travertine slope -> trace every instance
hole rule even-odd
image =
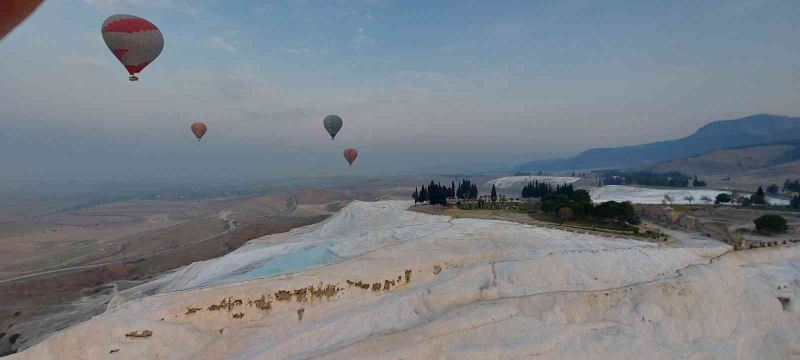
[[[195,264],[118,298],[105,314],[64,331],[13,357],[19,359],[167,358],[172,359],[388,358],[491,358],[606,359],[633,358],[664,359],[718,359],[789,358],[800,356],[800,309],[795,300],[800,293],[800,251],[797,246],[730,253],[726,245],[703,242],[664,246],[624,239],[612,239],[505,222],[432,216],[404,210],[407,202],[387,201],[374,203],[355,202],[322,223],[255,240],[243,248],[216,260]]]

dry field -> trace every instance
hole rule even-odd
[[[69,210],[74,204],[58,204],[69,209],[64,211],[44,209],[38,205],[16,216],[6,216],[7,222],[0,224],[0,317],[0,333],[9,334],[0,339],[0,354],[10,349],[23,348],[62,328],[102,312],[107,302],[119,291],[160,274],[194,262],[217,257],[234,250],[252,239],[320,221],[354,198],[370,200],[375,196],[369,190],[292,188],[288,190],[255,197],[173,201],[147,200],[128,201]],[[12,334],[21,334],[13,347],[7,341]]]

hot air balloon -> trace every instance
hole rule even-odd
[[[43,0],[4,0],[0,2],[0,39],[1,39],[32,13],[40,4]]]
[[[204,136],[207,131],[207,127],[204,123],[200,122],[196,122],[191,125],[191,130],[197,138],[199,142],[203,136]]]
[[[331,135],[331,139],[333,140],[338,132],[340,131],[343,125],[343,121],[339,116],[335,115],[328,115],[323,119],[323,124],[327,132]]]
[[[111,16],[104,21],[101,30],[104,40],[111,51],[120,61],[130,74],[129,81],[138,81],[137,74],[158,57],[164,47],[164,38],[159,29],[152,23],[144,19],[130,15],[119,14]]]
[[[352,164],[356,159],[358,155],[358,151],[354,148],[349,148],[345,150],[344,151],[344,156],[351,167],[353,165]]]

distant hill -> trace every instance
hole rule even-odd
[[[702,174],[706,175],[717,174],[735,175],[748,171],[767,168],[794,161],[800,160],[800,145],[792,143],[773,143],[775,144],[759,145],[728,149],[716,150],[699,155],[651,164],[635,166],[633,170],[643,170],[657,172],[677,171],[687,174]]]
[[[766,186],[773,183],[780,185],[787,179],[800,179],[800,142],[793,143],[776,143],[741,147],[730,149],[716,150],[699,155],[651,164],[635,166],[631,169],[659,172],[679,171],[686,174],[698,176],[707,183],[709,188],[728,189],[735,189],[752,191],[759,186]]]
[[[543,171],[593,169],[624,168],[693,156],[716,150],[761,144],[800,141],[800,118],[765,114],[760,114],[738,119],[711,122],[685,138],[638,145],[610,148],[601,148],[588,150],[572,158],[534,161],[516,167],[513,171]]]

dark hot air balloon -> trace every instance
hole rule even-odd
[[[200,122],[196,122],[191,125],[191,130],[197,138],[199,142],[203,136],[204,136],[207,131],[207,127],[204,123]]]
[[[353,165],[352,164],[356,159],[358,156],[358,151],[354,148],[349,148],[345,150],[344,151],[344,156],[351,167]]]
[[[328,115],[323,119],[323,124],[326,130],[330,135],[333,140],[338,132],[340,131],[343,125],[343,121],[339,116],[335,115]]]
[[[162,34],[156,26],[147,20],[131,15],[120,14],[111,16],[104,21],[101,31],[104,39],[111,52],[116,56],[130,74],[129,80],[134,81],[139,80],[136,75],[158,57],[164,46],[164,39]]]

